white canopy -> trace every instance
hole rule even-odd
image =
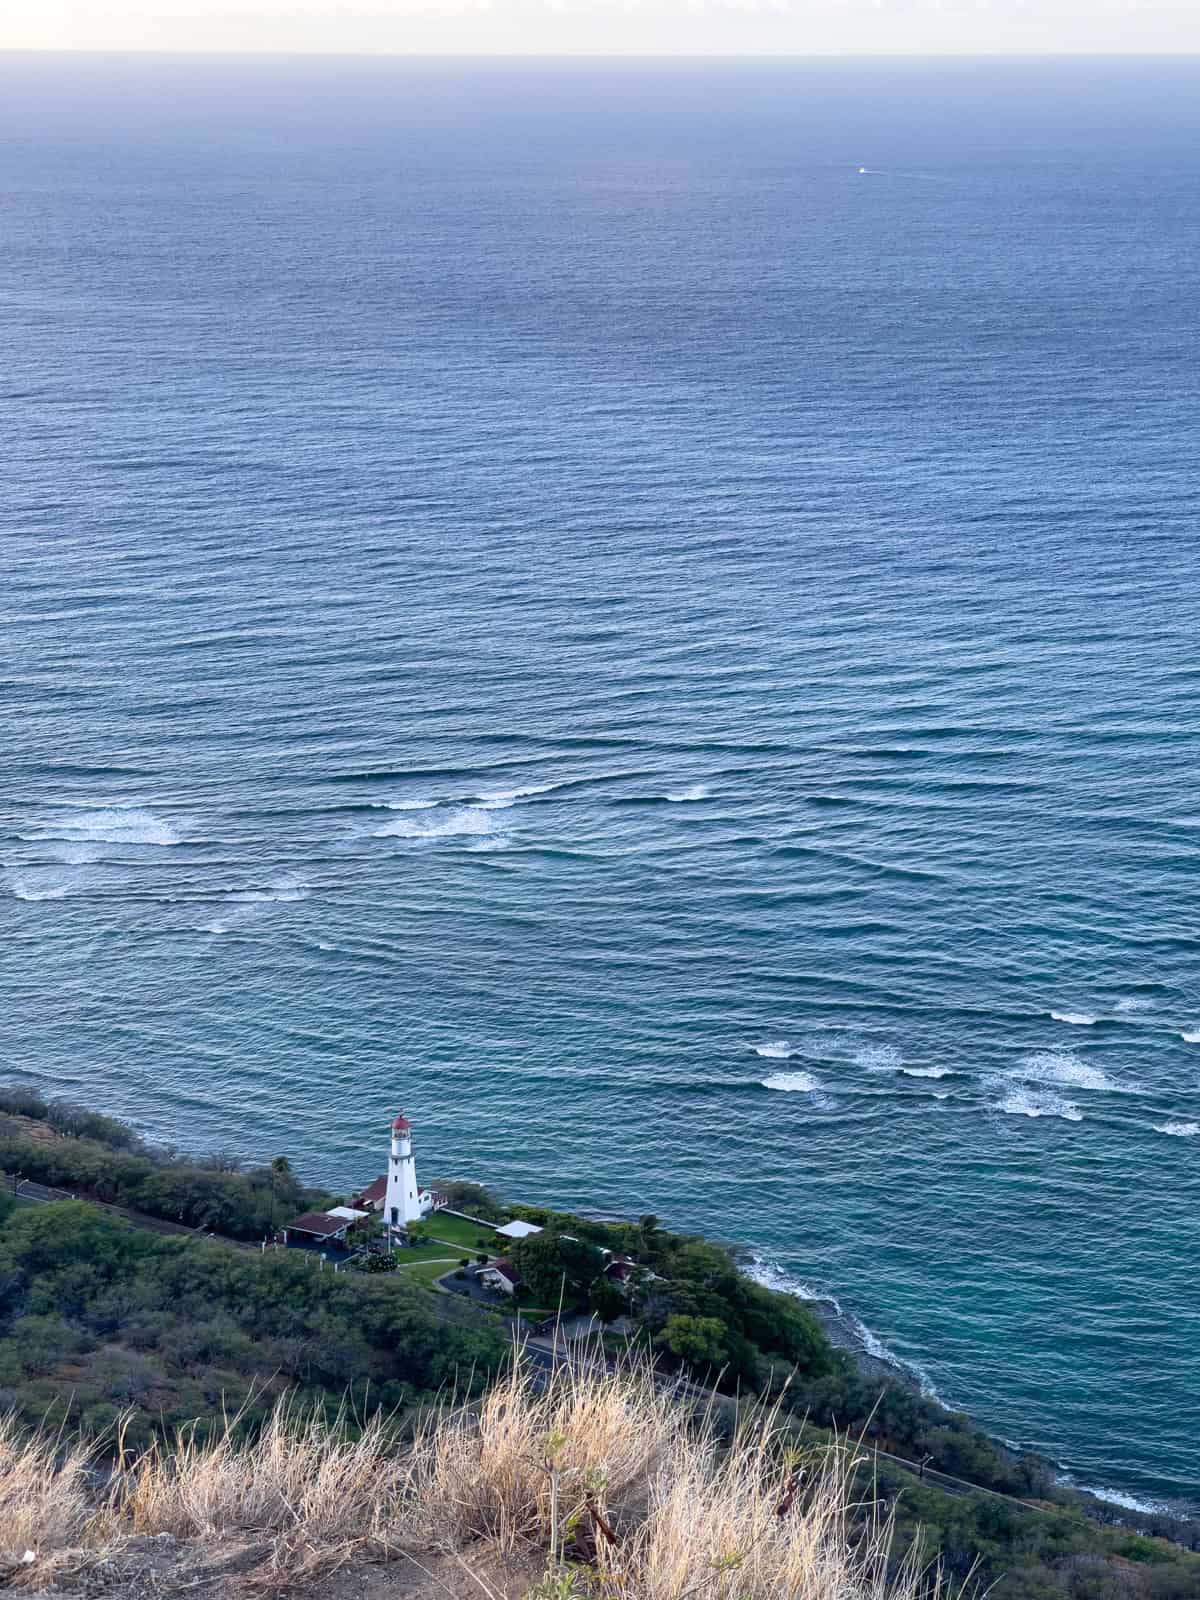
[[[514,1220],[495,1230],[498,1234],[510,1239],[519,1239],[541,1233],[542,1228],[522,1220]]]

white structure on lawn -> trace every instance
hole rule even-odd
[[[391,1147],[386,1182],[384,1205],[384,1220],[389,1227],[402,1227],[419,1219],[434,1207],[433,1194],[418,1189],[415,1171],[415,1161],[412,1151],[411,1124],[402,1113],[393,1118],[391,1133]]]
[[[510,1240],[517,1240],[540,1234],[543,1230],[538,1226],[523,1220],[517,1219],[495,1229],[496,1234]]]

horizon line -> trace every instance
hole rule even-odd
[[[188,49],[132,45],[110,47],[19,45],[0,44],[0,57],[168,57],[174,59],[212,58],[467,61],[772,61],[1061,61],[1200,61],[1200,46],[1179,50],[961,50],[945,49],[858,51],[829,49],[696,51],[680,50],[484,50],[342,50],[296,47],[212,47]]]

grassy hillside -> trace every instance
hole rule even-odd
[[[226,1431],[204,1438],[188,1432],[122,1461],[122,1474],[105,1490],[89,1475],[86,1452],[0,1430],[0,1576],[100,1594],[130,1594],[149,1537],[166,1542],[152,1572],[157,1593],[180,1592],[225,1544],[234,1574],[204,1588],[209,1595],[314,1593],[318,1595],[459,1594],[430,1569],[441,1551],[463,1560],[486,1550],[490,1580],[476,1579],[483,1595],[525,1595],[530,1600],[678,1600],[701,1595],[717,1600],[913,1600],[938,1593],[937,1575],[890,1562],[888,1519],[858,1497],[855,1453],[840,1449],[796,1453],[762,1412],[729,1444],[657,1380],[647,1363],[614,1374],[596,1366],[535,1384],[519,1364],[510,1367],[479,1405],[428,1412],[409,1441],[398,1445],[382,1418],[352,1431],[284,1402],[275,1406],[251,1439]],[[370,1566],[385,1568],[384,1583],[370,1586]]]
[[[23,1208],[4,1196],[0,1201],[0,1412],[11,1410],[22,1423],[104,1432],[123,1417],[129,1444],[139,1446],[196,1418],[203,1436],[220,1428],[223,1407],[242,1412],[246,1428],[260,1421],[282,1391],[336,1412],[347,1396],[356,1413],[401,1409],[450,1385],[465,1391],[482,1389],[507,1355],[507,1342],[494,1320],[475,1316],[447,1322],[444,1307],[402,1273],[381,1277],[316,1270],[314,1257],[284,1251],[262,1255],[215,1243],[138,1231],[78,1200]]]

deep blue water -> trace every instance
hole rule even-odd
[[[1001,1435],[1051,1452],[1080,1480],[1151,1498],[1200,1494],[1196,1393],[1200,1010],[1197,952],[1200,420],[1200,63],[519,64],[10,57],[0,63],[3,494],[0,1069],[101,1105],[185,1146],[292,1153],[311,1174],[341,1185],[376,1174],[392,1112],[413,1115],[421,1170],[481,1177],[522,1198],[641,1211],[751,1244],[775,1279],[831,1293],[899,1358]]]

